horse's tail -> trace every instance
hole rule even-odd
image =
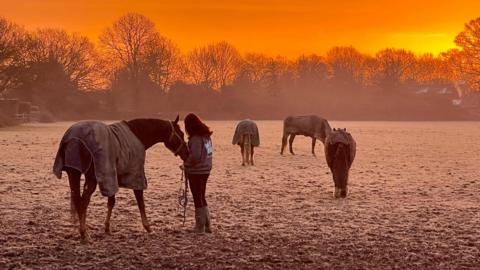
[[[246,146],[250,147],[252,143],[252,135],[248,133],[244,133],[246,134],[242,134],[241,140],[241,144],[244,146]]]

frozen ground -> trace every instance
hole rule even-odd
[[[143,231],[132,190],[120,190],[112,219],[112,236],[103,234],[103,222],[106,212],[106,199],[96,192],[92,199],[87,222],[91,239],[88,244],[80,243],[77,231],[70,221],[68,180],[55,178],[50,172],[60,138],[70,123],[36,124],[0,129],[0,269],[38,268],[49,269],[69,268],[120,269],[138,268],[153,269],[208,269],[243,268],[260,269],[387,269],[391,268],[414,269],[471,269],[480,267],[480,122],[332,122],[333,127],[347,127],[357,141],[357,156],[351,171],[350,192],[348,199],[333,199],[333,183],[326,164],[321,143],[317,144],[317,158],[309,155],[310,139],[298,136],[295,142],[296,156],[280,155],[281,121],[260,121],[261,147],[256,150],[256,167],[242,167],[239,148],[230,144],[236,122],[209,122],[214,132],[214,166],[207,190],[207,198],[213,218],[214,231],[213,235],[195,236],[185,231],[193,225],[193,205],[189,205],[187,223],[183,228],[176,203],[180,181],[179,161],[160,144],[148,151],[146,169],[149,185],[146,195],[147,212],[154,232],[149,234]]]

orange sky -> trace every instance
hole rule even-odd
[[[467,21],[480,16],[480,0],[435,1],[409,0],[400,1],[350,0],[325,1],[317,0],[186,0],[139,0],[135,1],[109,0],[102,1],[86,0],[69,1],[63,0],[0,0],[0,15],[32,29],[39,27],[58,27],[85,34],[95,40],[105,27],[109,26],[113,21],[126,12],[140,12],[155,22],[159,31],[176,42],[183,51],[214,41],[226,40],[236,46],[242,52],[261,52],[273,55],[297,56],[303,53],[325,53],[330,47],[338,45],[352,45],[363,52],[373,53],[384,47],[401,47],[419,53],[444,51],[454,46],[453,39]]]

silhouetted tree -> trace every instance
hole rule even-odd
[[[98,88],[100,81],[98,70],[100,70],[98,58],[99,56],[92,42],[85,37],[74,34],[69,34],[65,31],[60,29],[44,29],[34,32],[33,37],[34,45],[30,55],[32,63],[55,63],[59,65],[67,77],[74,88],[79,89],[87,89],[89,90]]]
[[[136,13],[128,13],[116,21],[100,35],[100,43],[102,47],[111,61],[113,71],[112,74],[114,74],[120,70],[127,76],[133,90],[133,97],[134,103],[138,108],[138,95],[140,90],[139,85],[139,81],[144,65],[144,61],[148,46],[157,35],[153,22],[143,15]]]
[[[328,66],[325,61],[323,57],[316,55],[312,55],[308,56],[302,56],[297,59],[295,64],[296,76],[296,80],[298,83],[298,87],[308,89],[313,86],[314,87],[318,87],[325,82],[328,78]]]
[[[461,61],[457,61],[458,66],[463,74],[465,78],[472,88],[480,92],[480,17],[469,22],[464,26],[464,30],[456,36],[455,41],[456,45],[462,48],[461,55]]]
[[[27,54],[29,50],[30,40],[27,32],[19,26],[0,17],[0,96],[6,94],[8,90],[11,90],[17,88],[21,82],[20,80],[24,71],[28,65],[28,59]]]
[[[181,79],[185,76],[184,61],[181,56],[178,47],[170,40],[157,33],[146,43],[145,55],[142,60],[144,64],[143,68],[153,82],[157,84],[162,91],[167,92],[172,84],[174,82]]]
[[[220,89],[225,86],[232,83],[236,77],[240,66],[240,55],[236,48],[225,42],[220,42],[218,43],[210,44],[202,47],[196,48],[189,53],[187,57],[188,69],[191,78],[193,82],[206,88],[216,89]]]
[[[338,83],[345,84],[351,86],[362,83],[362,77],[365,60],[365,56],[358,51],[352,47],[334,47],[327,52],[326,59],[332,78]]]
[[[237,79],[240,79],[249,85],[249,87],[256,91],[267,87],[267,76],[269,63],[274,60],[262,54],[254,53],[248,53],[243,57]]]
[[[385,90],[394,90],[398,89],[401,83],[408,79],[412,78],[412,72],[414,68],[415,62],[415,58],[414,54],[408,51],[401,49],[392,49],[388,48],[381,51],[376,54],[376,60],[378,64],[377,68],[376,77],[377,83]]]

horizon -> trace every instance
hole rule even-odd
[[[330,48],[337,46],[353,46],[361,52],[372,55],[384,48],[401,48],[411,51],[417,55],[431,53],[435,55],[456,47],[453,39],[463,28],[465,24],[476,17],[475,11],[480,7],[480,3],[472,1],[462,1],[453,7],[448,7],[443,4],[432,5],[433,1],[418,3],[407,1],[392,4],[385,1],[363,0],[352,4],[350,0],[342,3],[316,3],[304,0],[295,5],[283,0],[246,1],[242,3],[225,3],[215,0],[200,4],[190,1],[179,3],[167,0],[157,4],[150,1],[141,1],[134,3],[123,2],[119,4],[109,1],[99,3],[89,0],[78,3],[65,3],[55,0],[47,3],[28,0],[21,4],[2,1],[2,5],[6,7],[0,15],[30,30],[41,28],[59,28],[84,35],[97,44],[99,35],[117,19],[128,12],[138,12],[150,18],[155,24],[160,33],[172,40],[185,52],[206,44],[224,40],[236,47],[242,54],[252,52],[261,53],[271,56],[283,56],[291,58],[312,54],[324,55]],[[66,11],[75,10],[75,15]],[[362,20],[368,16],[369,20]]]

